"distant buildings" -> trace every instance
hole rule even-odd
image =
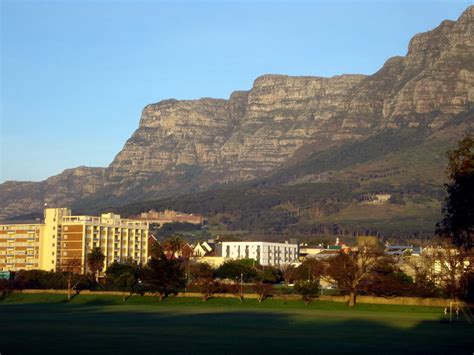
[[[287,242],[283,243],[262,242],[254,241],[239,241],[237,242],[222,242],[218,245],[217,254],[225,258],[240,259],[254,259],[260,264],[264,266],[270,265],[275,266],[291,263],[298,260],[298,244],[291,244]]]
[[[166,210],[162,212],[158,212],[153,210],[149,210],[151,211],[141,213],[137,218],[138,219],[145,221],[149,223],[153,223],[157,224],[161,226],[166,223],[188,223],[193,224],[200,225],[204,224],[205,220],[202,216],[198,215],[188,214],[171,210]]]
[[[46,208],[44,212],[44,222],[37,224],[28,224],[0,225],[0,270],[14,271],[24,269],[59,270],[72,260],[81,262],[83,272],[87,265],[86,256],[92,248],[99,247],[105,255],[104,270],[115,261],[133,260],[139,264],[146,263],[148,255],[148,222],[137,220],[123,219],[119,216],[111,213],[103,214],[99,217],[91,216],[73,216],[69,208]]]

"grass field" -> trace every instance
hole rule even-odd
[[[37,294],[14,294],[0,301],[0,355],[21,354],[131,354],[148,352],[155,353],[199,354],[210,353],[230,354],[235,353],[257,354],[332,353],[419,353],[473,354],[474,349],[474,326],[461,321],[451,324],[447,322],[441,308],[360,304],[354,309],[348,309],[345,304],[317,301],[308,306],[298,301],[268,300],[259,305],[256,300],[216,299],[203,303],[198,299],[186,298],[170,298],[160,303],[153,297],[132,297],[125,302],[118,296],[79,295],[69,303],[65,302],[65,295]]]

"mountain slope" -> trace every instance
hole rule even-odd
[[[0,185],[0,218],[42,209],[44,201],[53,206],[71,204],[82,208],[120,205],[124,203],[205,190],[223,183],[236,183],[261,178],[275,171],[300,162],[322,164],[318,159],[319,154],[330,154],[331,150],[345,154],[338,149],[379,137],[388,132],[404,131],[400,137],[402,148],[412,144],[401,137],[421,137],[417,145],[458,116],[470,112],[474,102],[474,7],[470,6],[457,21],[444,21],[434,30],[415,36],[410,42],[407,56],[390,58],[379,71],[371,76],[343,75],[330,78],[265,75],[256,79],[251,90],[234,92],[228,100],[206,99],[184,101],[168,100],[147,106],[143,111],[139,127],[107,168],[81,168],[70,170],[40,183],[24,183],[8,182]],[[334,170],[333,162],[329,161],[319,168],[319,172]],[[368,152],[362,144],[358,152],[363,155]],[[388,154],[393,147],[387,145],[384,152]]]

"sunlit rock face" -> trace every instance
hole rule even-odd
[[[112,204],[172,195],[204,188],[225,182],[249,180],[269,173],[296,158],[304,159],[305,153],[317,151],[369,136],[388,128],[434,129],[446,124],[454,115],[471,110],[474,100],[474,7],[470,6],[457,21],[444,21],[434,30],[414,36],[410,42],[407,56],[390,58],[379,71],[370,76],[358,75],[342,75],[329,78],[315,77],[293,77],[282,75],[264,75],[256,79],[251,90],[234,92],[229,99],[167,100],[145,106],[138,127],[108,168],[81,168],[71,169],[40,183],[8,182],[0,185],[0,217],[26,213],[40,209],[45,201],[57,205],[69,205],[81,200],[97,196],[113,196]]]

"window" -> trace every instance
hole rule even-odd
[[[66,248],[67,248],[67,243],[63,243],[63,247]]]
[[[230,246],[228,246],[230,245],[226,246],[226,257],[230,257]]]
[[[67,256],[67,252],[65,252],[67,251],[63,252],[63,256]]]

